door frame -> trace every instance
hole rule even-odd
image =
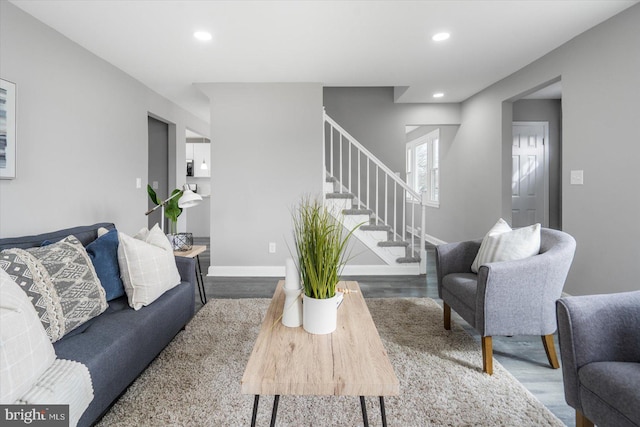
[[[543,153],[544,157],[543,166],[543,217],[542,227],[548,228],[549,226],[550,209],[549,196],[550,191],[549,184],[550,186],[549,173],[549,121],[512,121],[511,152],[512,157],[513,155],[513,127],[516,125],[520,125],[524,126],[528,125],[537,126],[543,126],[544,132],[543,139]],[[513,202],[511,202],[511,206],[513,207]],[[512,170],[510,174],[514,174]]]

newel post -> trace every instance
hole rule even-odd
[[[426,231],[426,203],[428,198],[426,190],[421,193],[421,221],[420,244],[420,274],[426,274],[427,268],[427,257],[425,237]]]
[[[325,162],[326,162],[326,136],[325,132],[326,124],[326,110],[323,105],[323,110],[322,115],[323,113],[322,124],[322,171],[321,175],[322,181],[321,186],[324,194],[324,187],[326,180],[326,172],[327,170]],[[325,198],[323,196],[323,204]]]

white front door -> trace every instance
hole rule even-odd
[[[513,122],[512,168],[512,227],[521,227],[537,223],[541,223],[543,227],[548,227],[548,169],[547,165],[548,159],[548,126],[547,122]]]

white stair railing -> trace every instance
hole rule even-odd
[[[420,194],[411,189],[405,182],[324,112],[324,142],[323,146],[324,168],[327,175],[336,179],[341,184],[336,186],[338,192],[347,192],[354,195],[354,209],[367,209],[373,211],[374,225],[388,225],[392,234],[392,240],[408,242],[415,256],[420,256],[420,273],[426,273],[425,227],[426,211],[426,193]]]

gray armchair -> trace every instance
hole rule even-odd
[[[436,247],[436,262],[439,297],[444,301],[444,328],[450,329],[451,309],[455,310],[460,316],[480,333],[482,338],[483,371],[491,375],[493,370],[492,336],[541,335],[549,362],[554,369],[559,367],[552,336],[556,329],[555,302],[560,297],[575,251],[576,243],[572,236],[560,231],[542,228],[540,254],[520,260],[490,263],[480,266],[477,275],[471,271],[471,266],[480,247],[481,240],[444,244]]]
[[[564,384],[565,398],[568,404],[576,410],[576,427],[593,426],[594,422],[600,427],[623,427],[640,426],[640,291],[612,294],[581,296],[561,298],[556,304],[560,351]]]

